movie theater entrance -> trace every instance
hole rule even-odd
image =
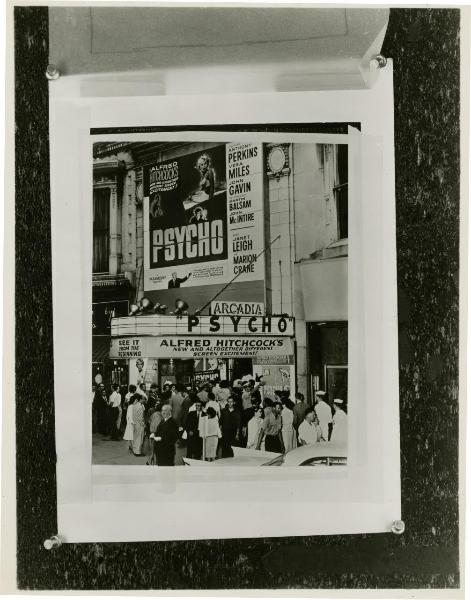
[[[232,364],[229,370],[229,376],[231,380],[240,379],[246,375],[253,374],[253,367],[251,358],[237,358],[230,361]]]
[[[232,381],[248,375],[263,377],[270,392],[280,387],[290,387],[294,379],[294,350],[292,339],[294,332],[293,318],[268,316],[256,317],[192,316],[181,317],[166,315],[141,315],[112,319],[110,358],[129,359],[130,383],[162,384],[165,380],[174,383],[190,384],[194,381],[218,378]]]

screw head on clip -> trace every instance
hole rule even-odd
[[[405,525],[404,521],[400,520],[396,520],[392,523],[391,527],[391,531],[396,535],[400,535],[404,533],[405,529]]]
[[[45,549],[47,550],[51,550],[55,548],[60,547],[62,544],[62,539],[57,535],[55,535],[50,538],[45,540],[43,544]]]
[[[49,80],[57,80],[60,76],[60,71],[57,66],[53,64],[49,64],[47,67],[46,72],[46,78]]]
[[[387,58],[380,54],[378,54],[370,60],[370,69],[380,69],[384,68],[387,64]]]

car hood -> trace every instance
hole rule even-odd
[[[271,460],[277,456],[279,456],[279,453],[268,452],[260,450],[255,450],[236,447],[233,447],[234,457],[230,457],[210,462],[183,457],[183,460],[186,466],[210,467],[241,466],[239,467],[250,466],[260,466]]]

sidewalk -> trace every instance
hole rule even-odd
[[[97,433],[92,436],[92,464],[109,465],[145,465],[150,456],[137,457],[130,453],[128,449],[129,445],[129,441],[123,440],[115,441],[106,436]],[[183,466],[182,456],[186,456],[186,447],[181,447],[179,441],[176,448],[175,466]]]

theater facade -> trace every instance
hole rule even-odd
[[[322,142],[264,142],[198,141],[98,143],[94,145],[93,234],[93,381],[102,380],[106,383],[189,383],[212,378],[233,379],[250,374],[263,376],[267,395],[280,387],[312,395],[316,389],[327,389],[330,396],[348,400],[348,144],[323,135]]]

